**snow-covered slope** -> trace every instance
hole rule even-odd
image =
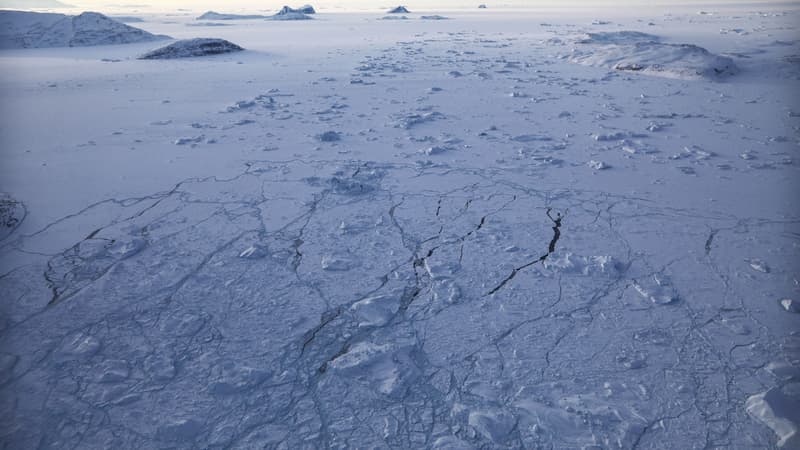
[[[697,45],[664,43],[659,37],[641,32],[621,31],[613,32],[590,33],[578,40],[572,53],[567,56],[571,61],[589,66],[604,67],[616,70],[641,72],[647,74],[675,78],[695,79],[700,78],[715,78],[735,74],[738,70],[732,58],[716,55]]]
[[[230,14],[220,13],[213,11],[209,11],[199,16],[198,16],[196,20],[241,20],[262,19],[268,17],[263,15],[246,15]]]
[[[76,16],[71,16],[60,14],[17,11],[0,11],[0,48],[76,47],[136,43],[160,40],[168,37],[155,35],[140,29],[132,27],[98,13],[86,12]]]
[[[223,39],[209,38],[195,38],[191,39],[181,40],[151,51],[140,56],[139,59],[173,59],[193,57],[208,56],[242,51],[244,48]]]

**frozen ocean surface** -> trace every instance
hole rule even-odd
[[[59,25],[50,32],[29,17],[0,31],[0,439],[2,448],[482,448],[607,449],[800,448],[800,37],[798,4],[608,9],[511,9],[427,10],[416,4],[384,21],[390,4],[372,12],[345,13],[315,9],[314,20],[265,20],[277,11],[215,9],[228,27],[187,26],[209,8],[168,13],[118,9],[108,14],[141,19],[138,31],[107,18],[90,31],[92,47],[16,48],[34,29],[37,43],[69,44],[70,18],[46,16]],[[171,36],[178,41],[126,43],[108,36],[121,30],[128,36]],[[211,56],[192,50],[204,41],[246,50]],[[136,59],[167,44],[180,59]]]

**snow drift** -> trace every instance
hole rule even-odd
[[[631,71],[671,78],[690,79],[704,79],[716,78],[737,73],[737,68],[732,59],[714,54],[704,48],[690,44],[677,44],[663,43],[658,36],[632,31],[590,33],[576,41],[577,46],[568,57],[570,61],[589,66],[604,67],[622,71]]]
[[[197,17],[196,20],[240,20],[263,19],[269,16],[259,15],[246,15],[230,14],[220,13],[213,11],[207,11],[207,12]]]
[[[211,38],[196,38],[194,39],[181,40],[160,48],[151,51],[139,57],[139,59],[171,59],[206,56],[236,52],[244,50],[243,48],[226,40]]]
[[[99,13],[85,12],[77,16],[49,13],[39,13],[19,11],[0,11],[0,48],[8,49],[15,48],[72,47],[124,44],[154,41],[169,38],[166,36],[154,35],[143,30],[129,26]]]

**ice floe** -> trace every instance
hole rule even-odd
[[[350,309],[358,321],[360,327],[371,326],[382,326],[388,323],[397,312],[400,306],[400,294],[383,294],[361,300],[353,304]]]
[[[798,433],[798,424],[800,424],[800,382],[791,382],[782,386],[773,388],[765,392],[750,396],[745,403],[745,409],[752,417],[769,427],[778,437],[778,446],[782,448],[800,448],[800,433]]]
[[[781,306],[788,312],[796,313],[800,313],[800,302],[790,299],[786,298],[781,300],[780,301]]]

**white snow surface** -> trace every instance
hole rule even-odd
[[[0,407],[0,448],[64,448],[462,448],[466,449],[797,448],[800,365],[800,190],[799,5],[734,5],[716,4],[700,15],[697,7],[589,9],[505,8],[417,11],[454,20],[378,21],[386,12],[319,12],[312,21],[227,20],[214,34],[249,51],[185,60],[142,61],[136,58],[160,44],[0,50]],[[138,12],[147,32],[194,40],[210,29],[189,26],[202,11]],[[688,76],[676,68],[691,67],[681,43],[733,60],[738,71],[731,76]],[[618,61],[586,65],[569,60],[573,47],[590,56],[618,52],[633,61],[664,64],[671,77],[612,68]]]
[[[79,47],[148,42],[165,39],[168,37],[153,34],[112,19],[100,13],[87,12],[74,16],[51,13],[40,13],[20,11],[0,11],[0,49],[56,47]]]

